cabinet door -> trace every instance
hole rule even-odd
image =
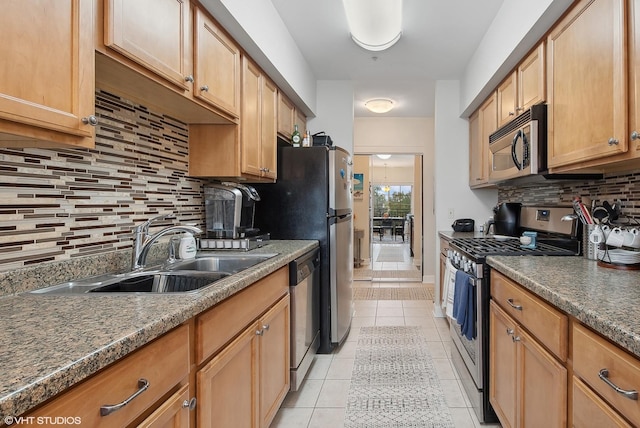
[[[528,109],[532,106],[545,101],[545,95],[546,85],[545,76],[544,43],[541,43],[517,68],[518,101],[516,109],[516,115],[520,114]]]
[[[487,169],[483,160],[487,159],[486,155],[483,157],[483,148],[481,131],[480,116],[479,111],[476,111],[469,119],[469,186],[473,188],[475,186],[486,182],[486,173]]]
[[[626,68],[625,0],[581,0],[575,7],[552,31],[547,40],[548,126],[548,166],[552,168],[627,152],[627,99]]]
[[[190,425],[189,402],[190,404],[189,391],[189,385],[184,385],[182,388],[170,397],[155,411],[140,424],[139,423],[138,428],[188,428]]]
[[[605,402],[586,385],[574,376],[572,384],[573,388],[572,413],[572,426],[577,428],[588,427],[621,427],[628,428],[632,427]]]
[[[516,323],[491,300],[490,305],[490,366],[489,370],[490,392],[490,401],[503,427],[508,428],[517,426],[517,384],[518,380],[517,359],[517,348],[514,341],[516,330]]]
[[[521,395],[519,399],[520,413],[520,421],[519,426],[526,427],[538,427],[559,428],[566,427],[567,421],[567,371],[556,359],[524,331],[519,330],[515,339],[519,344],[518,348],[520,380]]]
[[[82,118],[93,115],[95,100],[94,84],[95,80],[92,3],[76,0],[4,0],[0,20],[0,57],[2,61],[0,76],[0,115],[4,135],[0,135],[0,140],[13,141],[20,139],[12,136],[21,136],[83,147],[93,147],[94,127],[82,122]]]
[[[186,61],[191,41],[190,13],[190,2],[186,0],[138,0],[134,1],[120,0],[105,0],[105,10],[104,41],[105,45],[162,77],[173,84],[187,90],[188,86],[185,77],[192,73],[186,69],[188,62]]]
[[[294,123],[295,119],[294,116],[295,108],[292,102],[285,96],[281,93],[278,93],[278,133],[280,134],[288,140],[290,140],[293,130]]]
[[[508,123],[516,116],[517,98],[517,73],[513,72],[497,89],[498,117],[498,128]]]
[[[257,361],[259,336],[255,332],[259,330],[258,324],[253,324],[245,330],[230,344],[197,373],[197,397],[198,401],[196,409],[197,420],[196,425],[200,427],[232,428],[243,427],[258,427],[257,408],[258,390],[257,386],[258,366]]]
[[[629,1],[629,85],[630,83],[629,94],[630,121],[629,125],[630,131],[630,145],[629,150],[631,157],[635,157],[640,156],[640,1],[636,0]]]
[[[261,318],[262,335],[260,339],[259,353],[260,357],[260,426],[265,428],[269,426],[276,414],[290,387],[290,314],[289,295],[287,295]]]
[[[497,94],[494,92],[481,106],[478,111],[478,124],[470,123],[470,145],[473,141],[473,145],[470,148],[470,186],[474,188],[487,186],[489,179],[489,173],[491,165],[489,159],[489,137],[497,128]]]
[[[261,128],[260,151],[261,156],[260,167],[262,171],[262,176],[268,178],[276,179],[277,175],[277,95],[277,86],[271,81],[263,76],[262,80],[261,99]]]
[[[239,49],[203,11],[197,8],[196,18],[194,68],[195,72],[194,95],[204,101],[222,109],[238,118],[240,107],[240,70],[241,62]]]
[[[260,126],[261,104],[261,99],[260,95],[262,83],[261,80],[261,70],[247,58],[243,56],[243,73],[242,104],[241,127],[242,152],[241,160],[243,173],[260,176],[261,172],[260,167],[261,160],[260,147],[260,142],[262,135]]]

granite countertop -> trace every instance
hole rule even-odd
[[[596,261],[580,257],[489,256],[487,262],[490,266],[570,315],[574,317],[628,351],[640,359],[640,319],[637,315],[640,308],[640,271],[619,270],[598,266]]]
[[[279,253],[274,258],[217,282],[213,285],[196,293],[165,295],[36,295],[24,292],[0,297],[0,311],[3,315],[0,327],[0,343],[4,344],[0,351],[0,417],[18,416],[110,364],[283,266],[318,245],[318,241],[272,241],[263,247],[252,250],[251,253]]]

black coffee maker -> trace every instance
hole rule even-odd
[[[494,218],[488,222],[484,233],[489,233],[489,229],[492,225],[494,230],[493,229],[495,235],[515,236],[519,235],[521,203],[503,202],[493,208],[494,214]]]
[[[253,187],[231,182],[223,182],[204,185],[206,228],[206,238],[215,239],[223,238],[228,239],[248,238],[259,234],[259,229],[254,228],[255,202],[260,200],[260,196]]]

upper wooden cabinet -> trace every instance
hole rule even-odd
[[[548,123],[548,165],[552,172],[560,170],[580,167],[577,163],[627,152],[627,108],[626,35],[625,30],[626,0],[581,0],[552,30],[547,39]]]
[[[104,20],[104,41],[105,45],[159,75],[170,82],[185,90],[189,88],[186,78],[191,74],[189,60],[191,39],[190,12],[190,0],[138,0],[134,1],[120,0],[104,0],[105,11]]]
[[[2,2],[2,12],[0,16],[0,56],[2,63],[0,78],[0,146],[23,147],[48,147],[53,146],[94,147],[94,105],[95,95],[94,86],[95,76],[93,42],[93,19],[91,3],[78,0],[8,0]]]
[[[532,51],[504,81],[497,89],[498,115],[498,126],[500,127],[506,124],[532,106],[545,100],[545,79],[544,44],[540,44],[537,48]]]
[[[236,44],[220,30],[212,20],[198,8],[195,15],[196,19],[194,69],[194,88],[195,96],[206,102],[223,109],[235,117],[239,117],[240,105],[240,69],[241,63],[240,50]]]
[[[278,94],[278,113],[277,115],[278,119],[277,124],[278,122],[277,132],[288,141],[290,141],[296,119],[295,116],[295,106],[285,95],[280,92]]]
[[[495,91],[469,119],[469,157],[469,186],[472,188],[478,188],[491,186],[488,181],[489,179],[489,137],[497,128],[497,95]]]

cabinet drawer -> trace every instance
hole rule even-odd
[[[505,311],[535,336],[537,340],[541,343],[561,360],[566,362],[568,343],[568,317],[542,300],[499,273],[491,270],[491,296]]]
[[[47,416],[51,417],[62,416],[81,417],[82,426],[105,427],[126,426],[187,377],[189,370],[189,330],[186,324],[168,333],[107,368],[33,412],[28,416]],[[142,378],[148,381],[148,388],[118,410],[104,416],[99,415],[102,406],[119,404],[139,390],[139,382]]]
[[[581,381],[575,377],[573,379],[573,407],[572,411],[574,427],[586,427],[590,426],[597,427],[621,427],[630,428],[631,426],[622,418],[606,403]]]
[[[289,280],[288,267],[284,267],[264,278],[197,317],[196,325],[196,363],[200,364],[216,352],[224,345],[236,336],[250,323],[262,314],[280,298],[287,293]]]
[[[640,391],[640,361],[582,325],[573,323],[573,355],[574,374],[582,379],[615,408],[619,412],[635,425],[640,427],[640,403],[637,398],[632,399],[619,392],[617,392],[600,377],[600,373],[604,369],[608,370],[607,378],[611,383],[626,391]]]

